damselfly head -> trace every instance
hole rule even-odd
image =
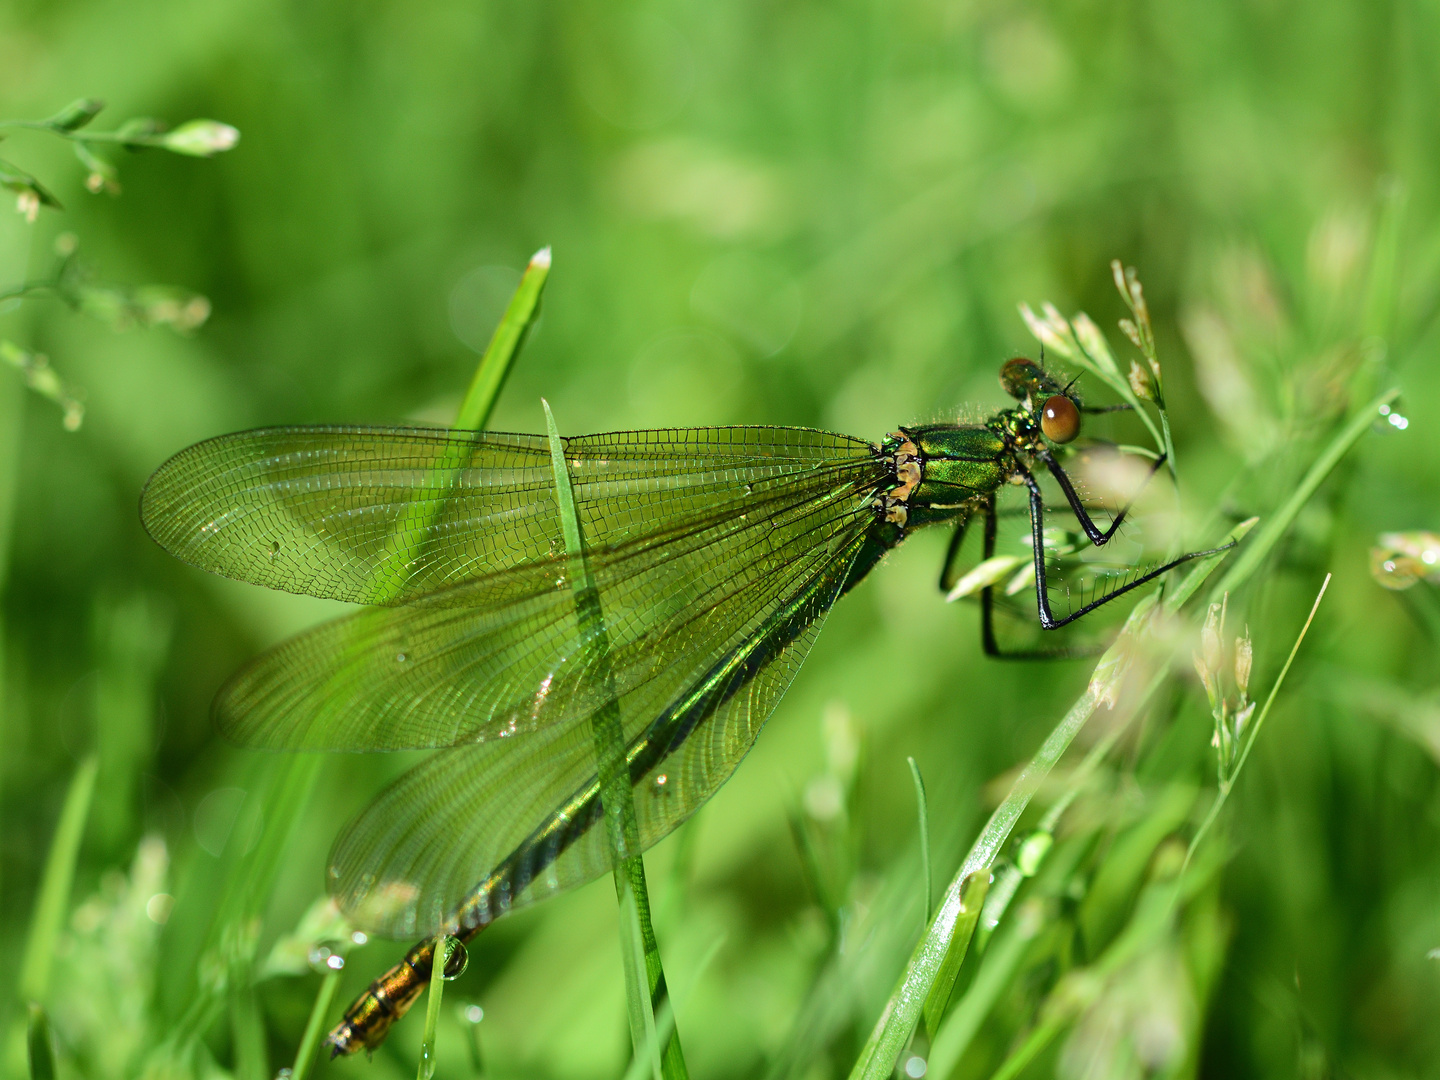
[[[1038,364],[1026,358],[1018,357],[1007,361],[1001,366],[999,378],[1002,388],[1012,397],[1020,401],[1041,400],[1063,392],[1059,384]]]

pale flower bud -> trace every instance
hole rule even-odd
[[[1248,696],[1248,685],[1252,667],[1253,651],[1252,642],[1247,628],[1245,635],[1236,639],[1235,648],[1235,680],[1242,697]]]
[[[1195,668],[1204,686],[1212,708],[1217,707],[1220,695],[1218,676],[1223,659],[1219,628],[1222,611],[1221,604],[1211,604],[1201,634],[1200,649],[1194,655]]]
[[[1137,397],[1143,400],[1153,400],[1153,391],[1149,374],[1136,361],[1131,360],[1128,378],[1131,389]]]
[[[194,156],[207,157],[233,148],[238,143],[240,132],[232,126],[215,121],[202,119],[187,122],[162,136],[159,141],[163,147],[173,152]]]

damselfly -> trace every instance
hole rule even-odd
[[[330,891],[356,926],[387,935],[428,937],[354,1003],[329,1038],[336,1054],[376,1046],[431,978],[434,935],[450,933],[465,941],[505,913],[576,886],[611,869],[590,723],[600,709],[619,709],[640,845],[644,851],[686,820],[732,774],[798,669],[833,604],[915,528],[940,523],[956,528],[945,575],[950,577],[965,525],[983,518],[985,557],[994,555],[997,494],[1011,482],[1028,491],[1036,603],[1043,628],[1061,627],[1204,551],[1128,576],[1072,610],[1054,612],[1048,595],[1041,474],[1052,476],[1091,545],[1109,542],[1125,517],[1123,509],[1104,530],[1094,522],[1056,454],[1081,433],[1080,403],[1041,366],[1019,358],[1003,366],[1000,382],[1019,403],[981,423],[904,427],[879,443],[798,427],[733,427],[622,432],[564,439],[564,453],[608,639],[607,673],[601,678],[576,610],[548,440],[537,436],[405,428],[287,427],[239,433],[200,443],[176,455],[152,476],[142,498],[143,523],[161,547],[206,570],[269,587],[373,606],[302,634],[259,657],[222,688],[214,708],[222,732],[244,746],[286,750],[369,751],[444,747],[377,797],[338,837],[329,865]],[[980,593],[985,645],[995,653],[991,586]]]

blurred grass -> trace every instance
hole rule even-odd
[[[337,608],[216,581],[168,561],[138,529],[135,494],[153,466],[190,441],[257,423],[449,420],[530,251],[556,246],[545,308],[489,426],[539,431],[542,392],[576,432],[655,424],[802,422],[875,438],[898,425],[1000,406],[997,364],[1034,346],[1014,305],[1087,311],[1116,344],[1112,257],[1138,268],[1153,317],[1191,542],[1254,514],[1271,519],[1344,417],[1397,380],[1409,429],[1368,432],[1303,509],[1229,609],[1255,640],[1255,686],[1272,683],[1325,572],[1335,577],[1304,648],[1172,918],[1154,915],[1216,779],[1208,704],[1187,675],[1166,683],[1085,780],[1054,828],[1054,849],[960,969],[946,1022],[971,1030],[950,1076],[990,1076],[1047,1016],[1065,1021],[1024,1075],[1438,1075],[1440,800],[1431,732],[1437,643],[1405,599],[1369,579],[1365,553],[1381,530],[1440,528],[1440,393],[1431,375],[1440,306],[1440,11],[1432,4],[1271,3],[794,5],[393,3],[349,7],[66,0],[0,9],[0,117],[45,116],[83,94],[107,98],[117,115],[215,116],[245,133],[236,151],[210,162],[147,154],[119,158],[120,197],[91,196],[66,148],[20,132],[4,148],[66,204],[32,225],[0,212],[2,283],[44,274],[57,233],[72,230],[103,281],[168,281],[208,296],[214,315],[199,332],[111,328],[43,300],[0,309],[0,336],[43,354],[86,401],[85,426],[66,433],[56,408],[0,373],[0,962],[17,974],[65,792],[80,760],[100,754],[96,793],[48,994],[60,1077],[223,1076],[293,1059],[322,975],[262,976],[222,959],[264,956],[323,892],[323,860],[338,826],[408,761],[401,755],[290,763],[233,752],[211,734],[207,703],[220,681],[253,652]],[[1084,687],[1079,665],[991,665],[979,655],[973,609],[944,605],[934,587],[945,538],[919,534],[840,607],[751,758],[697,820],[650,857],[657,928],[695,1077],[846,1075],[921,933],[925,908],[909,756],[924,770],[934,871],[947,881],[1022,763]],[[612,899],[599,885],[489,929],[442,1009],[437,1077],[464,1080],[479,1070],[465,1046],[478,1034],[486,1074],[584,1078],[620,1075],[629,1053]],[[321,1063],[319,1074],[410,1077],[419,1054],[419,1018],[401,1025],[372,1062]],[[338,998],[358,990],[404,947],[381,942],[351,951]],[[1067,756],[1015,830],[1026,837],[1067,788]],[[265,801],[307,766],[316,786],[304,814]],[[1163,490],[1134,532],[1169,542]],[[13,976],[0,997],[7,1031],[27,1017]],[[1133,443],[1139,424],[1113,417],[1096,429]],[[793,809],[813,852],[803,858],[786,826]],[[1108,735],[1102,710],[1071,755]],[[484,1005],[477,1027],[450,1005]]]

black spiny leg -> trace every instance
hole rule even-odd
[[[1123,523],[1133,504],[1134,496],[1117,514],[1108,529],[1103,531],[1096,525],[1076,491],[1067,473],[1047,450],[1036,455],[1043,461],[1058,483],[1078,522],[1093,545],[1102,546],[1110,540]],[[1146,486],[1166,460],[1166,455],[1161,454],[1153,463],[1146,479]]]
[[[1020,650],[1001,649],[994,634],[994,609],[993,584],[982,589],[980,594],[982,646],[984,653],[992,658],[1013,660],[1070,659],[1093,655],[1101,651],[1099,647],[1062,647]],[[996,550],[997,522],[993,495],[982,511],[985,515],[983,559],[990,559]],[[1042,550],[1040,563],[1044,563]],[[1037,531],[1036,536],[1043,535]]]
[[[1028,471],[1022,469],[1021,474],[1030,492],[1030,503],[1035,573],[1035,583],[1038,612],[1042,628],[1052,630],[1068,624],[1126,593],[1159,577],[1175,567],[1197,558],[1222,552],[1233,546],[1233,542],[1218,548],[1188,553],[1170,561],[1101,597],[1060,619],[1055,619],[1049,605],[1043,542],[1043,522],[1044,508],[1041,490],[1038,483]],[[1072,500],[1072,509],[1078,504],[1078,500]]]
[[[949,543],[943,564],[939,587],[942,592],[949,593],[954,587],[960,576],[958,562],[966,531],[973,514],[966,512],[959,518]]]

